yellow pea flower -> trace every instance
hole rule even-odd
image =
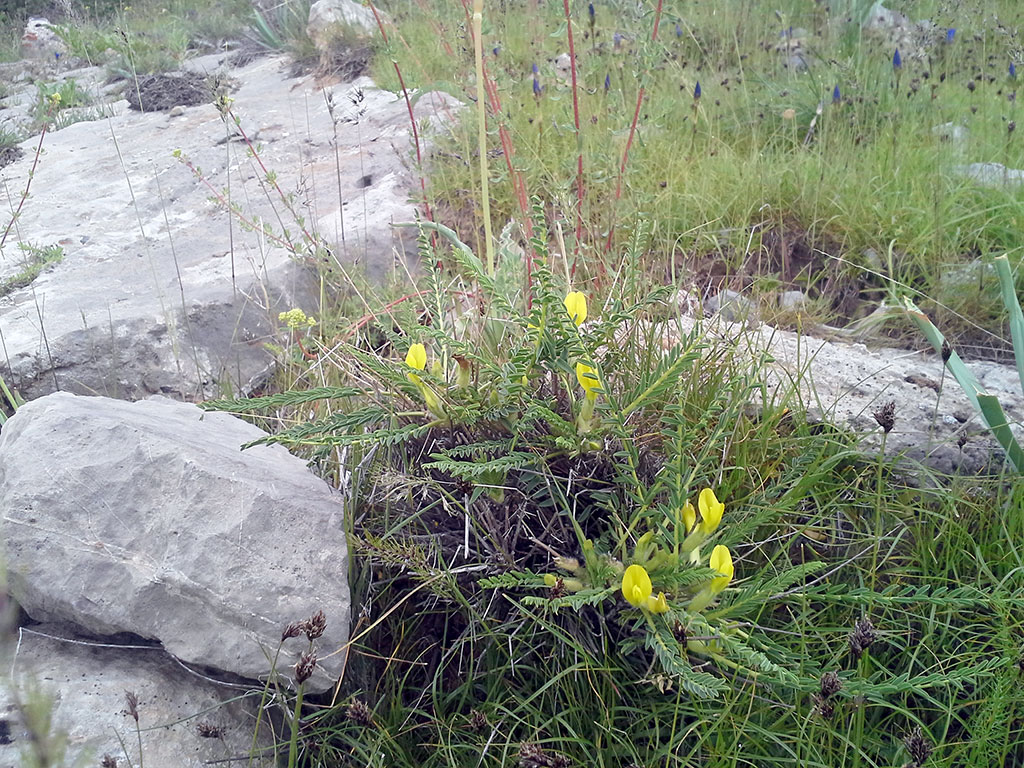
[[[405,361],[408,366],[421,371],[425,369],[427,358],[426,350],[422,343],[417,343],[410,346]]]
[[[653,594],[652,585],[649,575],[644,567],[637,564],[633,564],[627,567],[623,575],[622,586],[623,595],[628,602],[635,607],[648,610],[653,613],[666,613],[669,608],[664,592],[659,592],[656,598]]]
[[[710,590],[713,595],[717,595],[728,586],[734,574],[734,566],[729,549],[723,545],[717,545],[713,550],[709,560],[709,567],[721,574],[721,576],[713,578],[710,585]]]
[[[706,535],[713,533],[720,523],[724,512],[725,505],[718,500],[713,490],[709,488],[705,488],[699,493],[698,504],[701,515],[701,531]]]
[[[622,593],[626,600],[635,607],[641,607],[646,606],[647,600],[652,596],[652,583],[646,569],[642,566],[634,564],[627,567],[624,573],[622,581]]]
[[[592,401],[596,400],[597,394],[596,390],[600,388],[600,382],[596,370],[592,367],[582,362],[577,362],[576,367],[576,374],[579,384],[585,391],[587,399]]]
[[[581,292],[577,291],[570,291],[566,296],[564,300],[564,304],[569,315],[577,327],[583,324],[587,316],[587,303],[585,295]]]
[[[647,607],[651,612],[659,614],[668,612],[669,608],[664,592],[659,592],[657,597],[649,596],[647,602]]]

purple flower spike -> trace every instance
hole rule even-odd
[[[693,97],[695,101],[701,99],[702,91],[701,86],[698,79],[695,85],[694,91],[693,93]]]
[[[588,14],[592,22],[594,20],[596,11],[593,3],[591,2],[588,6]]]
[[[677,38],[681,38],[683,33],[683,31],[680,24],[677,22],[675,25],[675,33]]]
[[[1008,71],[1011,79],[1016,79],[1016,67],[1014,62],[1010,62]]]
[[[895,71],[901,70],[902,66],[902,62],[900,53],[897,47],[893,53],[892,65]]]
[[[534,62],[532,65],[532,72],[535,78],[539,74],[539,70],[538,65]]]
[[[533,82],[533,91],[534,95],[540,97],[542,90],[542,88],[537,77],[534,75]]]
[[[834,88],[832,96],[832,100],[833,104],[838,104],[841,100],[841,94],[839,85],[837,84]]]
[[[500,47],[496,46],[493,49],[493,54],[496,58],[498,56],[500,51]]]
[[[610,74],[606,74],[606,77],[604,81],[604,90],[607,92],[610,88],[611,83],[610,80]]]
[[[946,40],[947,44],[952,43],[954,40],[956,32],[956,28],[951,28],[947,30],[946,36]]]

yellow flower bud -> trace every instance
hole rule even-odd
[[[408,366],[421,371],[425,369],[427,358],[425,347],[420,343],[410,345],[405,361]]]
[[[709,567],[718,572],[721,576],[713,578],[711,582],[710,587],[712,594],[716,595],[726,588],[730,582],[734,574],[734,566],[729,549],[723,545],[717,545],[713,550],[709,562]]]
[[[543,576],[544,584],[549,587],[554,587],[557,582],[557,578],[552,574],[544,574]]]
[[[685,532],[688,533],[693,530],[696,523],[696,512],[692,504],[687,500],[682,507],[682,518]]]
[[[600,387],[600,382],[596,370],[592,367],[582,362],[577,362],[576,367],[576,374],[578,382],[585,392],[586,396],[589,400],[596,400],[597,395],[597,391]]]
[[[587,303],[585,295],[581,292],[577,291],[571,291],[566,296],[564,300],[564,304],[569,315],[577,327],[583,324],[587,317]]]
[[[659,592],[657,597],[650,596],[647,600],[647,608],[653,613],[659,614],[668,612],[669,608],[664,592]]]
[[[706,535],[713,533],[720,523],[724,512],[724,503],[719,502],[713,490],[709,488],[704,488],[699,495],[698,504],[701,515],[701,531]]]

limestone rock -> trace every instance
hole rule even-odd
[[[32,741],[20,705],[51,699],[53,717],[48,744],[64,743],[64,757],[47,764],[99,766],[105,754],[117,759],[117,765],[144,765],[201,768],[222,761],[243,758],[247,766],[254,733],[258,695],[241,701],[227,701],[246,692],[234,686],[218,685],[186,671],[158,647],[102,647],[69,635],[64,627],[37,625],[23,631],[14,656],[4,660],[6,670],[13,670],[11,685],[0,688],[0,721],[6,728],[0,742],[0,768],[18,768],[36,764],[26,758]],[[252,765],[261,768],[273,767],[272,737],[264,725],[257,741]],[[141,758],[134,723],[126,714],[126,690],[136,694],[142,741]],[[219,736],[210,737],[211,729],[220,729]]]
[[[319,51],[324,52],[341,36],[354,33],[358,35],[373,35],[377,30],[378,26],[372,10],[352,0],[317,0],[310,6],[307,28],[307,33]]]
[[[319,282],[315,267],[325,268],[334,284],[355,269],[375,283],[416,268],[416,231],[392,229],[392,223],[415,220],[416,207],[409,197],[419,184],[411,165],[410,119],[405,100],[363,78],[345,85],[322,84],[312,77],[292,79],[285,58],[265,57],[231,71],[233,111],[285,196],[292,196],[294,217],[273,190],[264,195],[265,177],[231,119],[225,123],[214,104],[198,104],[170,122],[164,114],[127,111],[124,100],[110,120],[75,124],[45,136],[45,153],[32,171],[37,140],[25,141],[21,158],[2,169],[0,210],[14,210],[32,174],[31,194],[19,216],[17,234],[29,244],[61,244],[65,258],[26,287],[0,299],[0,323],[4,339],[0,375],[28,400],[58,389],[130,399],[157,393],[192,399],[250,391],[250,385],[272,361],[263,343],[285,343],[277,315],[295,306],[318,315]],[[418,117],[431,110],[431,124],[438,128],[453,114],[451,98],[414,94]],[[0,282],[23,270],[25,257],[11,237],[0,255]],[[230,188],[231,201],[257,230],[246,228],[210,197]],[[296,218],[325,241],[327,248],[311,248]],[[218,70],[222,56],[202,62],[202,71]],[[298,254],[281,246],[285,226]],[[87,83],[93,70],[64,73]],[[24,87],[26,109],[36,90],[30,83]],[[9,113],[25,114],[19,109],[0,108],[0,125]],[[202,171],[199,179],[184,161]],[[332,116],[324,96],[332,98]]]
[[[726,289],[708,299],[705,303],[705,308],[708,313],[719,315],[726,322],[738,322],[750,319],[757,319],[757,308],[755,303],[738,292],[730,289]]]
[[[261,446],[240,452],[239,446],[264,436],[260,429],[225,413],[204,413],[196,406],[159,398],[134,403],[58,393],[24,404],[0,431],[0,506],[11,594],[33,620],[71,623],[103,636],[127,632],[158,642],[176,658],[253,679],[266,674],[285,625],[324,610],[328,629],[319,643],[321,657],[343,647],[348,638],[349,600],[346,545],[339,497],[282,446]],[[344,652],[325,660],[310,683],[324,691],[341,674]],[[284,647],[278,669],[291,665],[304,642],[292,641]]]
[[[23,59],[30,59],[56,62],[59,57],[67,54],[67,47],[48,20],[40,17],[30,17],[26,24],[21,41],[21,51]]]
[[[979,162],[957,166],[954,170],[958,175],[971,180],[984,187],[999,188],[997,187],[1015,188],[1024,183],[1024,170],[1009,168],[999,162]]]

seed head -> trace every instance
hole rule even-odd
[[[296,664],[294,676],[297,683],[301,685],[312,676],[317,663],[317,659],[315,651],[310,651],[302,655]]]
[[[137,724],[139,722],[138,705],[138,698],[135,692],[125,690],[125,697],[127,709],[123,713],[133,718]]]
[[[326,616],[322,610],[317,610],[304,624],[303,630],[310,641],[320,638],[324,633],[326,626]]]
[[[940,354],[941,358],[944,363],[948,361],[952,353],[952,349],[948,342],[949,341],[944,340],[940,350]]]
[[[215,725],[207,721],[202,721],[197,723],[196,728],[198,736],[205,738],[222,738],[226,730],[223,727]]]
[[[840,691],[843,686],[842,681],[834,671],[830,671],[823,674],[820,679],[820,693],[823,698],[830,698]]]
[[[109,754],[105,754],[102,759],[101,768],[117,768],[118,763],[116,758]]]
[[[298,637],[303,631],[305,622],[293,621],[284,627],[282,631],[281,640],[283,642],[288,639]]]
[[[470,730],[478,733],[486,730],[489,724],[486,716],[481,710],[473,709],[470,713],[469,721],[467,726]]]
[[[853,630],[848,637],[848,641],[851,652],[855,658],[859,659],[862,654],[874,643],[877,638],[877,633],[870,619],[865,617],[857,621]]]
[[[366,703],[359,699],[353,699],[346,709],[346,718],[359,725],[366,727],[371,726],[373,721],[371,709]]]
[[[519,753],[519,763],[522,768],[568,768],[569,759],[562,755],[546,753],[537,743],[521,742]]]
[[[910,768],[920,768],[928,759],[932,751],[932,746],[924,734],[919,724],[906,736],[904,737],[903,742],[911,758]]]
[[[831,720],[835,713],[835,708],[833,703],[828,699],[818,694],[813,694],[812,699],[814,702],[814,708],[823,719],[827,720]]]
[[[890,400],[873,413],[873,417],[882,429],[886,435],[893,429],[895,422],[895,401]]]

